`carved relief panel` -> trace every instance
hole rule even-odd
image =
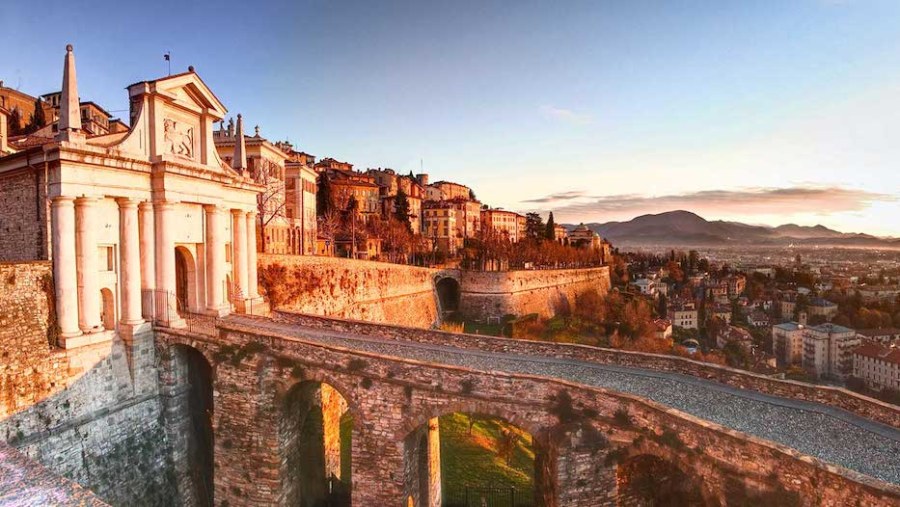
[[[185,122],[166,118],[164,121],[164,152],[189,158],[194,158],[195,127]]]

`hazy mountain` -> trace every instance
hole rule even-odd
[[[711,246],[748,243],[759,244],[788,244],[792,243],[813,244],[828,244],[854,246],[900,246],[900,239],[882,238],[864,234],[843,233],[820,225],[812,226],[800,226],[792,223],[775,227],[760,226],[728,221],[709,221],[689,211],[678,210],[657,214],[642,215],[624,222],[590,223],[588,227],[614,243],[666,244],[679,245],[706,245]],[[570,230],[575,227],[566,225]]]

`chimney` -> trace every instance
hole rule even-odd
[[[234,156],[232,162],[232,168],[237,172],[243,176],[247,176],[247,168],[246,147],[243,129],[243,124],[242,115],[238,113],[236,126]]]
[[[74,53],[70,43],[66,48],[62,86],[57,140],[75,142],[85,139],[82,130]]]

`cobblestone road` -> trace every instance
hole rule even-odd
[[[900,429],[889,427],[830,406],[767,395],[685,375],[634,368],[534,356],[486,353],[469,349],[377,339],[371,336],[351,335],[254,319],[239,323],[270,329],[282,334],[333,345],[398,357],[466,367],[488,372],[497,371],[552,377],[644,397],[712,422],[790,447],[800,452],[894,484],[900,484]]]

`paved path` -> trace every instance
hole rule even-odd
[[[317,342],[398,357],[466,367],[487,372],[496,371],[552,377],[644,397],[712,422],[790,447],[800,452],[894,484],[900,484],[900,429],[890,427],[827,405],[778,397],[681,374],[563,359],[524,355],[490,353],[455,347],[382,339],[368,335],[356,335],[245,317],[230,317],[233,322]]]

